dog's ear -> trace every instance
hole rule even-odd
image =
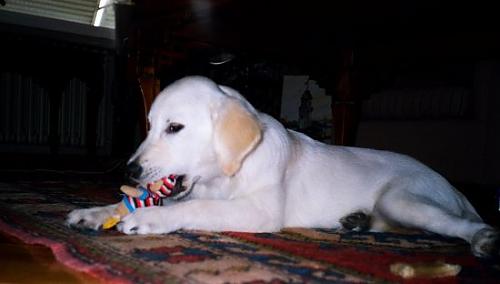
[[[215,153],[225,175],[230,176],[234,175],[240,168],[244,160],[247,156],[259,143],[262,137],[262,131],[260,123],[254,115],[249,111],[236,99],[230,98],[224,104],[222,111],[215,120],[214,137],[214,141]]]

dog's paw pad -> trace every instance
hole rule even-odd
[[[476,257],[485,258],[496,258],[500,257],[500,232],[492,228],[486,228],[477,232],[473,237],[471,243],[471,248],[472,252]]]
[[[350,214],[343,217],[339,220],[343,228],[352,231],[365,231],[370,229],[371,220],[371,216],[363,212],[359,211]]]

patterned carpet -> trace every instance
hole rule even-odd
[[[482,263],[471,255],[467,244],[460,240],[421,233],[396,234],[392,233],[348,233],[331,230],[291,228],[275,234],[257,234],[232,232],[214,233],[195,231],[180,231],[169,235],[153,236],[125,236],[113,230],[107,231],[75,230],[64,225],[65,216],[71,209],[100,205],[109,199],[119,200],[118,191],[113,189],[105,189],[83,183],[69,186],[62,183],[19,183],[14,184],[0,184],[0,231],[13,235],[28,243],[42,244],[50,247],[59,261],[75,269],[87,272],[108,282],[157,283],[299,283],[404,282],[402,278],[390,272],[391,264],[401,262],[413,264],[440,261],[461,266],[461,271],[456,277],[434,278],[416,278],[405,281],[413,283],[500,283],[500,270],[498,265]],[[99,196],[99,200],[88,197]]]

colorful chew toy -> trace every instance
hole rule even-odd
[[[166,198],[173,197],[184,191],[186,188],[182,186],[182,181],[185,176],[179,176],[171,175],[155,182],[147,184],[147,189],[141,186],[135,187],[124,185],[119,189],[125,194],[122,201],[114,211],[114,214],[105,220],[103,224],[103,229],[108,229],[113,227],[125,216],[133,212],[138,208],[155,206],[159,206],[163,205],[163,199]]]

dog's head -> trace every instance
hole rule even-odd
[[[135,178],[137,182],[144,184],[172,174],[179,175],[185,175],[187,183],[192,182],[195,177],[201,180],[209,180],[218,176],[233,176],[239,171],[245,159],[258,145],[262,136],[262,130],[256,110],[236,91],[227,87],[217,85],[212,81],[203,77],[187,77],[173,83],[161,92],[155,100],[148,117],[151,128],[146,138],[129,161],[135,168]]]

